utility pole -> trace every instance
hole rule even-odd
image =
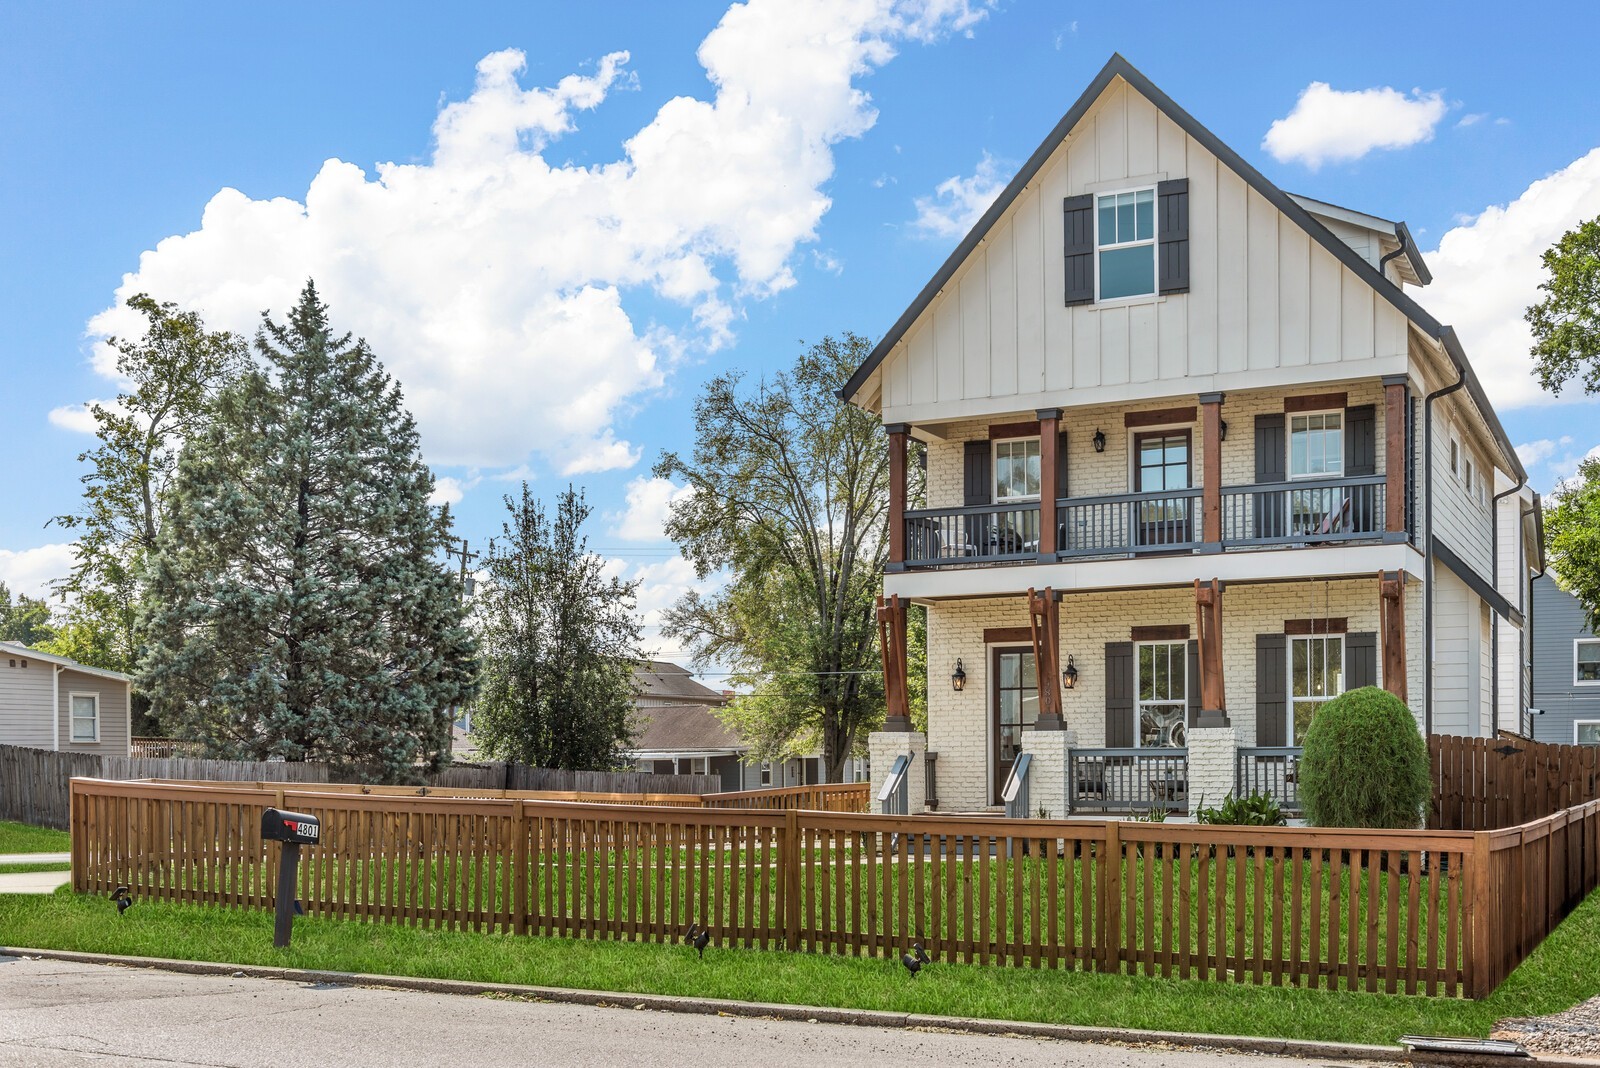
[[[468,568],[469,562],[478,558],[480,554],[470,552],[468,539],[463,536],[460,540],[460,549],[455,548],[453,543],[455,539],[451,537],[451,544],[444,549],[447,556],[460,556],[460,581],[458,597],[464,607],[466,597],[470,594]],[[451,725],[447,745],[447,751],[453,759],[454,724],[461,709],[457,706],[451,709]],[[470,733],[470,713],[469,711],[465,729]]]

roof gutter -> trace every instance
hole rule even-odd
[[[1434,643],[1433,636],[1435,557],[1435,539],[1432,521],[1433,490],[1432,408],[1437,400],[1467,386],[1467,366],[1452,359],[1458,371],[1456,382],[1424,395],[1424,527],[1426,534],[1425,570],[1426,578],[1426,594],[1424,600],[1424,643],[1427,665],[1424,704],[1424,735],[1431,735],[1434,697]]]

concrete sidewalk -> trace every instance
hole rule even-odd
[[[70,881],[70,871],[63,870],[50,872],[0,873],[0,894],[50,894]],[[0,854],[0,866],[31,864],[64,864],[70,862],[70,853],[32,853],[28,854]]]
[[[63,863],[70,863],[70,853],[64,852],[51,852],[49,853],[24,853],[0,854],[0,866],[18,864]]]

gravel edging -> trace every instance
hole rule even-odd
[[[1301,1058],[1456,1066],[1460,1068],[1536,1064],[1543,1068],[1595,1068],[1600,1062],[1546,1058],[1524,1059],[1462,1055],[1409,1054],[1399,1047],[1290,1039],[1134,1030],[827,1007],[752,1002],[667,995],[612,992],[473,981],[393,976],[0,946],[0,956],[28,957],[66,962],[162,970],[182,974],[267,979],[471,996],[486,995],[601,1007],[621,1007],[685,1014],[722,1015],[879,1027],[1053,1039],[1081,1043],[1186,1048]]]

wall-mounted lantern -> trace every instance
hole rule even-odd
[[[1224,441],[1227,439],[1228,429],[1227,421],[1223,420],[1219,422],[1220,440]]]
[[[966,683],[966,674],[963,668],[961,659],[959,657],[951,677],[952,687],[954,691],[959,692],[963,691]]]
[[[1079,676],[1079,672],[1075,665],[1072,655],[1069,654],[1066,666],[1063,672],[1063,676],[1062,680],[1064,689],[1069,691],[1075,689]]]
[[[1106,436],[1103,430],[1097,429],[1093,436],[1093,446],[1096,453],[1103,453],[1106,445]]]

